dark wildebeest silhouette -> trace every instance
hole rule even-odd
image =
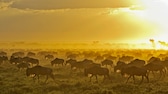
[[[131,66],[142,67],[145,65],[145,61],[144,60],[136,59],[127,64],[127,66]]]
[[[23,63],[23,59],[20,57],[11,56],[9,61],[10,61],[11,64],[16,64]]]
[[[120,70],[121,71],[121,75],[128,74],[126,75],[130,75],[129,76],[126,82],[127,83],[130,78],[133,77],[134,82],[135,84],[135,77],[133,76],[142,76],[142,81],[141,79],[140,85],[143,81],[144,77],[146,77],[146,78],[149,83],[148,74],[147,76],[147,71],[144,67],[143,69],[144,61],[142,60],[137,59],[133,60],[133,62],[127,64],[124,62],[118,61],[116,66],[114,68],[114,72],[117,72],[115,71]]]
[[[24,62],[32,64],[31,65],[31,66],[38,65],[39,65],[39,60],[34,58],[28,57],[23,57],[22,60]]]
[[[18,51],[20,52],[16,52],[12,53],[12,56],[17,57],[22,57],[26,54],[24,52]]]
[[[72,65],[72,64],[77,62],[78,61],[74,59],[70,59],[66,61],[65,64],[65,65],[69,64]]]
[[[30,64],[24,62],[22,63],[17,64],[17,66],[19,70],[22,69],[30,67]]]
[[[148,70],[148,76],[151,71],[155,77],[154,72],[155,71],[159,71],[160,73],[160,77],[158,78],[165,77],[166,71],[165,67],[161,64],[160,63],[156,64],[158,63],[149,63],[145,65],[144,68]]]
[[[123,56],[119,58],[119,61],[128,62],[132,61],[134,58],[133,56]]]
[[[160,63],[160,59],[161,58],[156,57],[152,57],[146,62],[150,63]],[[158,62],[158,61],[159,61],[159,62]]]
[[[75,62],[70,61],[72,62],[71,65],[71,69],[75,68],[80,70],[80,72],[82,68],[83,69],[93,65],[95,63],[93,61],[88,59],[85,59],[81,61],[75,61],[77,62],[73,61]]]
[[[48,54],[49,55],[45,55],[45,59],[47,60],[54,59],[54,55]]]
[[[1,51],[0,54],[0,56],[7,56],[7,53],[3,51]]]
[[[104,76],[104,80],[103,81],[107,78],[110,80],[111,80],[109,74],[109,70],[107,68],[103,68],[99,66],[92,66],[94,67],[85,68],[84,71],[85,76],[88,76],[88,74],[91,74],[90,79],[90,83],[91,81],[91,79],[94,75],[96,78],[96,82],[98,82],[97,75],[103,75]]]
[[[140,84],[143,82],[144,77],[146,77],[148,83],[149,81],[149,79],[147,74],[147,70],[143,68],[134,66],[125,66],[121,69],[121,73],[122,77],[124,74],[128,74],[129,76],[127,79],[126,84],[130,78],[133,77],[134,82],[135,84],[135,77],[133,76],[142,76],[142,78]]]
[[[126,65],[126,63],[121,61],[118,61],[116,64],[116,66],[114,66],[114,72],[117,72],[117,70],[122,70],[120,69],[124,66],[122,65]]]
[[[5,63],[3,62],[8,61],[8,57],[6,56],[0,56],[0,64]]]
[[[50,62],[52,66],[53,66],[57,64],[57,65],[61,64],[63,67],[64,63],[64,59],[56,58]]]
[[[100,61],[101,61],[105,58],[103,56],[99,55],[97,55],[94,60],[99,62]]]
[[[34,75],[36,75],[32,78],[35,78],[37,75],[38,79],[38,83],[39,81],[39,75],[46,75],[47,76],[45,82],[45,84],[48,79],[48,75],[49,76],[55,81],[54,75],[53,74],[53,70],[50,68],[45,67],[41,66],[37,65],[39,66],[35,66],[31,68],[27,68],[26,73],[27,76]]]
[[[108,59],[103,60],[101,63],[103,67],[105,64],[106,68],[108,64],[109,65],[112,67],[113,67],[113,61]]]
[[[139,67],[143,67],[145,65],[145,61],[144,60],[136,59],[127,64],[125,62],[119,61],[118,61],[116,66],[114,68],[114,72],[118,71],[116,70],[121,70],[122,67],[126,65],[130,67],[133,66]]]
[[[33,67],[35,65],[33,64],[38,65],[39,65],[39,60],[34,58],[31,58],[28,60],[29,64],[30,62]]]
[[[36,55],[36,53],[32,52],[28,52],[27,55],[27,57],[35,57]]]
[[[72,54],[67,55],[67,59],[77,59],[75,58],[79,55],[75,54],[71,53]]]

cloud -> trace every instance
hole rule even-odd
[[[45,12],[35,13],[27,12],[26,13],[14,10],[13,11],[11,10],[7,12],[5,16],[0,15],[0,29],[1,27],[0,35],[0,39],[3,40],[55,40],[59,41],[74,40],[79,40],[83,41],[87,40],[119,40],[134,39],[139,38],[143,36],[148,36],[145,32],[149,32],[152,30],[149,30],[149,26],[146,21],[143,21],[135,19],[131,16],[125,13],[119,13],[115,15],[108,15],[106,14],[102,15],[98,15],[98,13],[104,10],[94,9],[68,9],[70,10],[60,11],[47,11],[48,13]],[[131,17],[133,19],[128,19]]]
[[[125,7],[129,7],[135,4],[137,0],[20,0],[16,2],[15,2],[10,6],[12,7],[22,9],[28,9],[26,8],[31,9],[56,9],[73,8],[116,8]]]

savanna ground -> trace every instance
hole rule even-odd
[[[51,67],[50,60],[45,60],[44,58],[40,57],[35,57],[40,59],[40,65],[52,68],[54,72],[55,80],[56,78],[56,84],[50,77],[47,82],[48,83],[44,83],[44,81],[46,77],[44,76],[40,76],[40,80],[39,84],[36,78],[35,82],[31,77],[27,77],[25,73],[26,69],[18,70],[18,68],[14,65],[13,65],[8,62],[6,62],[0,65],[0,94],[168,94],[168,76],[164,77],[166,78],[160,79],[158,78],[159,74],[155,72],[156,76],[154,77],[151,73],[149,77],[150,81],[148,84],[145,78],[144,81],[140,86],[139,84],[141,77],[136,76],[135,79],[136,79],[136,83],[134,85],[132,78],[131,78],[127,84],[125,82],[127,78],[122,77],[120,73],[115,73],[113,72],[113,68],[109,68],[110,70],[110,75],[112,82],[109,80],[105,80],[103,83],[103,78],[102,76],[98,76],[98,83],[95,82],[95,77],[92,78],[92,82],[89,82],[89,77],[84,76],[83,72],[81,70],[81,72],[77,70],[70,70],[70,65],[62,66],[60,65],[55,67]],[[146,52],[151,52],[147,54],[151,54],[155,53],[155,55],[159,55],[161,53],[168,53],[164,51],[156,53],[155,52],[157,51],[148,51]],[[63,54],[59,54],[54,57],[56,57],[65,58]],[[143,58],[147,56],[146,54],[142,55]],[[125,52],[121,51],[122,55]],[[9,54],[8,55],[13,52],[8,52]],[[115,55],[117,55],[116,52]],[[60,53],[62,52],[61,50]]]

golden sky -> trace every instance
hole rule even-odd
[[[168,27],[168,0],[0,0],[0,41],[41,41],[52,42],[67,41],[65,42],[71,41],[75,42],[86,41],[124,42],[132,43],[139,42],[145,42],[152,38],[156,40],[168,41],[167,33]]]

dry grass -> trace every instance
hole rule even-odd
[[[168,76],[163,79],[159,79],[155,78],[151,75],[150,76],[150,81],[148,84],[145,78],[144,81],[141,85],[137,84],[141,81],[141,77],[136,77],[136,82],[134,85],[132,79],[126,84],[125,83],[126,78],[121,77],[121,75],[117,73],[111,72],[110,74],[112,81],[113,82],[111,82],[107,80],[103,82],[102,83],[103,77],[99,76],[98,83],[95,82],[94,77],[92,82],[89,82],[89,78],[84,76],[82,72],[77,71],[79,70],[73,71],[70,70],[70,66],[62,66],[52,67],[49,62],[49,61],[42,59],[41,58],[40,63],[41,65],[52,68],[54,72],[55,77],[58,83],[54,83],[54,81],[50,78],[49,78],[47,83],[44,83],[45,77],[46,76],[40,76],[40,80],[39,84],[36,80],[35,83],[32,78],[26,76],[25,74],[25,70],[18,70],[16,66],[11,64],[7,63],[0,65],[0,93],[3,94],[168,94]]]

